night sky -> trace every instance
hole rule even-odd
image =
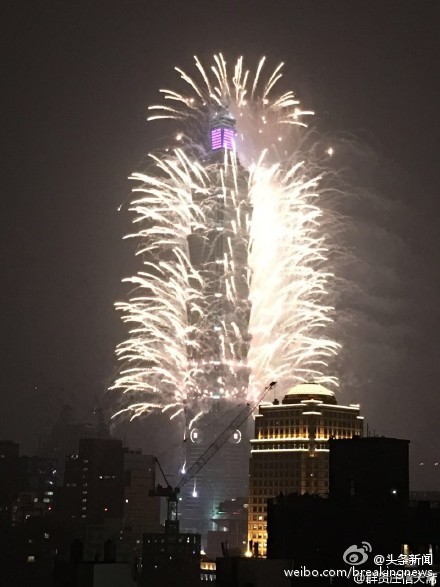
[[[361,189],[374,189],[393,212],[380,221],[393,242],[399,243],[393,258],[396,280],[386,302],[391,309],[386,318],[371,315],[371,322],[383,321],[381,329],[373,329],[379,340],[368,340],[372,353],[354,345],[344,350],[344,364],[352,363],[342,395],[343,401],[359,401],[372,430],[384,435],[405,437],[412,441],[412,476],[414,488],[440,488],[440,445],[439,423],[440,237],[437,218],[440,212],[439,129],[440,4],[435,0],[363,0],[234,0],[52,1],[18,0],[1,4],[1,98],[0,301],[0,437],[19,441],[28,453],[36,448],[39,434],[51,426],[64,402],[72,403],[79,418],[90,419],[97,400],[111,383],[116,367],[113,350],[125,333],[112,304],[125,292],[120,280],[136,269],[129,242],[120,240],[129,228],[129,215],[116,209],[131,195],[127,177],[167,131],[161,124],[146,124],[147,105],[158,101],[158,88],[175,86],[174,65],[191,70],[194,53],[203,59],[220,50],[230,63],[242,54],[252,67],[265,54],[273,65],[285,60],[286,85],[294,90],[305,106],[319,113],[318,125],[326,133],[347,133],[365,144],[369,163],[355,163],[352,180]],[[385,246],[371,229],[371,248]],[[350,392],[350,380],[357,382]]]

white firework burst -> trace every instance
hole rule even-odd
[[[195,57],[200,82],[177,69],[189,89],[188,94],[163,89],[165,104],[150,107],[150,121],[163,118],[177,120],[176,144],[150,156],[149,172],[133,174],[135,198],[131,204],[136,231],[127,237],[136,239],[142,270],[127,280],[134,286],[128,301],[115,304],[130,328],[128,339],[116,348],[122,366],[113,387],[127,394],[128,402],[117,414],[128,411],[133,418],[154,409],[169,410],[173,419],[187,406],[199,410],[214,397],[254,400],[269,379],[280,379],[282,389],[304,380],[337,385],[337,380],[328,373],[328,359],[337,352],[338,344],[324,335],[334,309],[326,302],[329,279],[328,246],[322,233],[323,213],[320,203],[320,176],[310,169],[298,146],[302,138],[295,131],[307,126],[304,121],[312,112],[302,111],[292,91],[274,97],[274,88],[281,77],[282,63],[265,78],[264,57],[252,77],[239,58],[230,77],[225,60],[220,53],[208,73]],[[211,153],[209,129],[226,119],[236,127],[233,148]]]

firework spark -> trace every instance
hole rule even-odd
[[[253,75],[244,69],[243,58],[239,58],[230,76],[223,55],[217,55],[209,73],[196,57],[197,79],[177,69],[189,92],[161,90],[166,103],[150,107],[150,120],[171,119],[177,121],[176,144],[150,156],[148,172],[133,174],[135,197],[131,204],[136,230],[126,238],[135,238],[143,269],[126,281],[134,286],[128,301],[115,304],[130,329],[128,339],[116,348],[122,366],[114,386],[130,398],[118,415],[128,410],[132,418],[155,409],[169,410],[173,419],[188,405],[196,411],[191,423],[203,413],[204,405],[215,397],[255,400],[267,381],[276,378],[286,387],[309,380],[327,384],[338,384],[328,372],[327,361],[337,352],[338,344],[324,335],[334,309],[326,301],[328,283],[332,276],[328,268],[328,246],[322,233],[323,213],[320,204],[320,175],[312,171],[298,151],[301,130],[311,112],[301,110],[292,91],[274,96],[274,89],[282,75],[282,63],[266,77],[264,57]],[[234,147],[212,153],[208,131],[224,119],[235,122]]]

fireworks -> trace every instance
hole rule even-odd
[[[175,144],[149,156],[150,164],[147,172],[132,174],[136,185],[130,209],[134,216],[135,231],[126,238],[135,238],[142,269],[126,281],[134,285],[128,301],[115,304],[130,329],[128,339],[116,348],[122,366],[113,387],[122,391],[129,401],[118,413],[128,411],[133,418],[151,410],[161,409],[174,418],[188,405],[199,416],[213,397],[255,400],[268,380],[277,379],[284,389],[304,380],[336,385],[336,379],[327,373],[327,359],[337,352],[338,344],[324,335],[333,309],[327,302],[327,285],[332,276],[328,266],[328,246],[322,233],[323,214],[320,204],[320,177],[301,154],[301,131],[310,112],[302,111],[292,91],[275,97],[274,89],[281,76],[282,64],[266,77],[264,58],[259,62],[254,76],[244,69],[242,57],[237,61],[230,77],[223,56],[217,55],[209,74],[196,57],[197,79],[177,69],[187,86],[188,94],[163,89],[165,104],[150,107],[150,120],[166,118],[176,121]]]

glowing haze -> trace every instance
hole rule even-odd
[[[326,336],[326,326],[333,320],[327,292],[332,276],[328,260],[329,254],[323,227],[327,223],[320,203],[320,175],[309,162],[302,135],[311,112],[302,110],[292,91],[276,94],[276,87],[282,75],[282,64],[268,73],[264,57],[253,74],[245,68],[241,57],[230,70],[220,53],[208,69],[195,57],[196,73],[193,77],[178,69],[187,91],[161,90],[165,103],[150,107],[150,120],[172,119],[176,125],[174,136],[163,150],[150,154],[147,170],[130,176],[135,183],[131,205],[134,229],[126,238],[135,239],[140,266],[137,274],[125,280],[133,286],[127,301],[115,304],[129,328],[128,338],[116,348],[121,367],[113,388],[124,392],[126,401],[116,415],[127,411],[132,418],[153,410],[169,411],[171,419],[189,408],[192,424],[214,398],[229,398],[236,401],[255,400],[268,381],[279,380],[280,391],[306,380],[337,386],[337,379],[328,372],[328,359],[337,352],[339,345]],[[211,150],[209,130],[226,122],[236,127],[233,149]]]

